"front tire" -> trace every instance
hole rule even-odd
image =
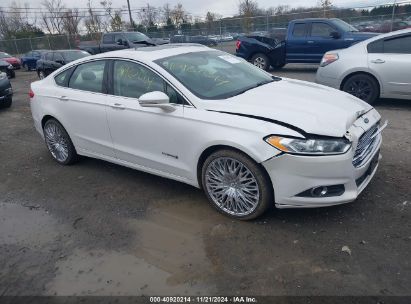
[[[270,67],[270,63],[269,59],[265,54],[259,53],[257,54],[256,54],[252,57],[251,62],[254,65],[266,71],[268,71]]]
[[[242,153],[237,151],[224,149],[211,154],[205,161],[202,168],[202,184],[206,195],[210,203],[220,212],[228,216],[241,220],[249,220],[257,218],[265,212],[270,205],[274,203],[272,185],[266,172],[260,166],[247,156]]]
[[[1,105],[2,108],[10,108],[12,104],[12,96],[9,96],[5,99],[7,100],[3,103]]]
[[[375,104],[375,103],[379,97],[380,93],[379,85],[377,81],[372,77],[368,75],[364,74],[357,74],[348,78],[343,85],[342,90],[354,96],[363,100],[371,105]]]
[[[48,119],[44,126],[43,131],[45,140],[47,147],[53,158],[57,162],[62,165],[70,165],[76,162],[78,158],[78,156],[74,146],[68,134],[64,128],[57,120],[53,119]]]

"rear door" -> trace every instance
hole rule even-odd
[[[382,96],[386,97],[411,98],[411,34],[398,35],[393,37],[378,40],[368,45],[368,64],[370,69],[380,80],[382,87]]]
[[[304,22],[299,23],[294,23],[293,27],[289,29],[289,31],[286,42],[286,60],[291,63],[295,62],[299,63],[306,62],[306,55],[309,51],[310,46],[307,42],[308,24]]]
[[[56,83],[62,82],[59,88],[55,93],[60,109],[62,124],[67,128],[76,147],[83,154],[97,156],[114,157],[113,145],[108,128],[106,112],[107,95],[106,92],[107,88],[106,81],[105,72],[107,60],[95,60],[93,61],[81,64],[76,67],[71,69],[71,76],[67,82],[62,74],[60,79],[60,74],[55,77]]]

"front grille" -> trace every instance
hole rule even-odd
[[[368,158],[373,150],[378,140],[379,136],[372,137],[378,132],[379,128],[379,124],[377,123],[361,136],[358,142],[356,150],[353,159],[353,164],[355,167],[359,167],[363,165],[368,159]]]

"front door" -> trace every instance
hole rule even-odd
[[[133,165],[143,170],[153,170],[158,173],[167,172],[179,177],[186,177],[188,171],[181,158],[181,153],[185,148],[183,134],[184,105],[181,96],[167,83],[159,76],[148,68],[135,62],[122,60],[114,60],[112,68],[112,94],[108,99],[108,120],[117,159]],[[149,108],[140,106],[138,99],[142,94],[159,90],[170,96],[170,103],[174,104],[174,111],[170,112],[157,108]]]

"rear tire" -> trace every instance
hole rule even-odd
[[[273,193],[273,188],[267,173],[254,161],[246,155],[238,151],[228,149],[224,149],[211,154],[205,161],[202,167],[202,183],[204,191],[210,203],[220,212],[230,217],[241,220],[252,220],[262,215],[268,208],[274,204]]]
[[[270,63],[269,59],[265,54],[261,53],[257,53],[252,57],[251,62],[254,65],[266,71],[268,71],[270,67]]]
[[[43,128],[43,132],[47,148],[55,161],[62,165],[70,165],[74,163],[78,160],[78,155],[72,142],[67,132],[61,124],[55,119],[51,118],[52,119],[47,120]]]
[[[41,80],[45,78],[46,76],[45,72],[40,70],[39,72],[38,70],[38,76],[40,80],[41,78]]]
[[[366,74],[355,74],[357,75],[350,76],[344,83],[342,90],[354,96],[363,100],[371,105],[375,104],[380,94],[380,90],[378,82],[372,77]]]

